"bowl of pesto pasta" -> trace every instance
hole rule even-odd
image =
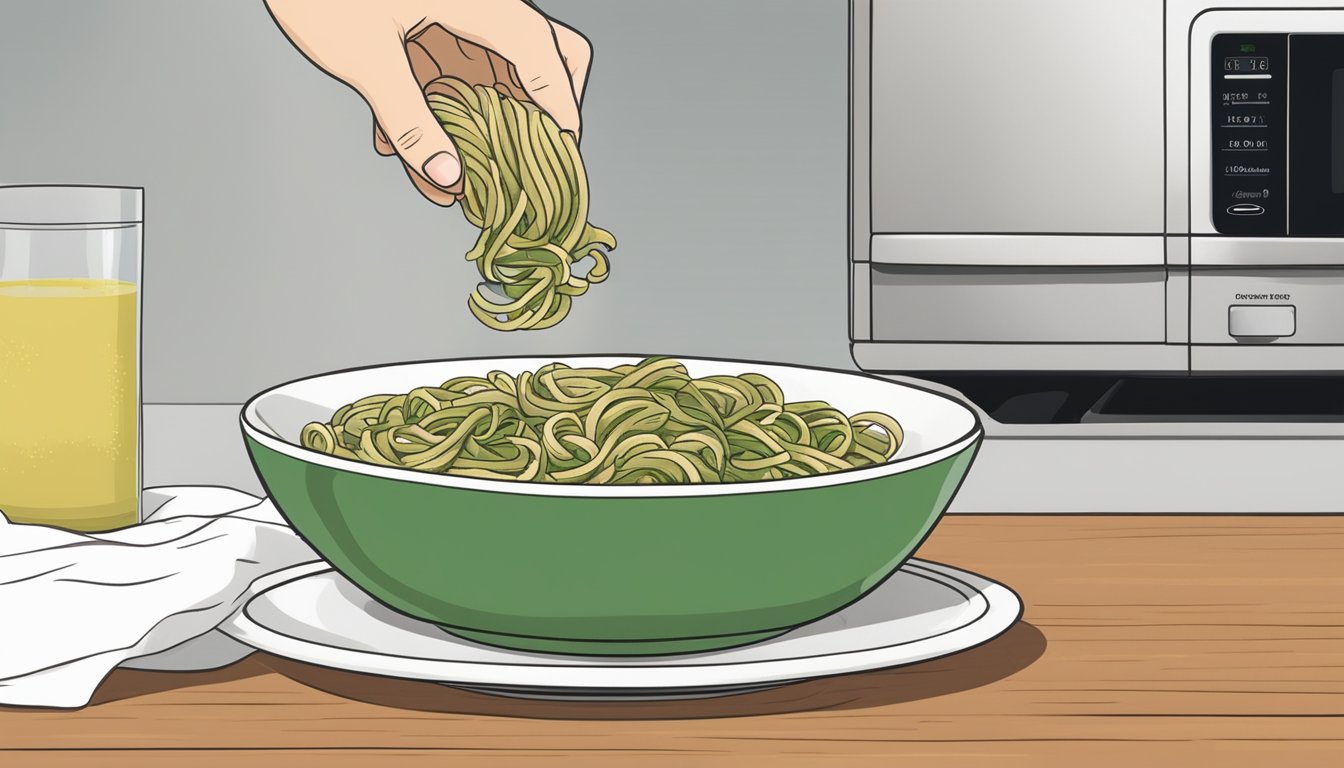
[[[898,569],[930,533],[963,482],[983,437],[975,411],[941,392],[861,374],[788,365],[688,357],[593,356],[496,358],[418,362],[344,370],[282,384],[252,397],[240,414],[243,438],[259,477],[279,510],[305,540],[347,579],[387,606],[475,642],[531,652],[578,655],[658,655],[702,652],[764,641],[825,616],[859,599]]]

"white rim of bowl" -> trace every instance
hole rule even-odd
[[[419,365],[535,359],[535,354],[500,357],[439,359],[355,367],[308,376],[278,384],[253,396],[244,405],[239,417],[243,433],[263,446],[294,459],[340,471],[416,484],[509,495],[585,498],[664,498],[739,495],[792,491],[843,485],[907,472],[939,462],[968,448],[979,439],[984,431],[975,410],[943,393],[904,382],[896,382],[863,373],[811,366],[695,356],[667,355],[681,360],[796,368],[811,371],[866,379],[889,386],[920,391],[955,404],[969,414],[973,424],[965,434],[949,444],[916,455],[898,458],[880,465],[799,478],[727,483],[695,484],[656,484],[644,486],[557,484],[482,479],[381,466],[313,451],[279,437],[262,423],[256,411],[260,401],[292,385],[355,372]],[[554,356],[555,361],[600,357],[642,359],[648,355],[610,354],[589,354]],[[254,457],[249,456],[259,477],[262,477]]]

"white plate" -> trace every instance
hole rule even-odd
[[[1007,587],[966,571],[926,561],[912,560],[863,599],[829,616],[768,641],[739,648],[687,655],[633,658],[558,656],[500,649],[461,639],[433,625],[398,613],[374,600],[323,563],[304,565],[268,576],[256,597],[222,629],[232,637],[265,652],[308,663],[367,674],[431,681],[493,694],[558,699],[659,699],[703,697],[742,693],[805,680],[909,664],[962,651],[984,643],[1006,630],[1021,617],[1022,601]]]

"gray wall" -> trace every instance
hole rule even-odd
[[[550,331],[504,334],[483,328],[467,313],[464,300],[478,279],[462,256],[475,236],[458,211],[440,209],[418,197],[397,163],[372,152],[369,110],[354,94],[304,61],[273,25],[259,0],[0,0],[0,183],[89,183],[145,186],[147,215],[144,289],[145,399],[149,402],[238,402],[273,383],[334,368],[435,357],[613,351],[731,356],[849,368],[845,274],[847,1],[827,0],[783,4],[769,0],[542,0],[546,11],[585,32],[595,44],[595,60],[585,110],[584,152],[591,179],[594,223],[614,231],[620,241],[611,279],[578,301],[569,319]]]

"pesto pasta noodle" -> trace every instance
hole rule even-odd
[[[466,258],[475,263],[483,279],[501,286],[504,296],[494,297],[481,286],[468,299],[469,310],[486,326],[505,331],[549,328],[562,321],[570,310],[573,298],[584,294],[592,284],[606,280],[610,269],[606,253],[617,245],[611,233],[588,224],[588,182],[573,135],[561,130],[551,117],[532,104],[519,101],[489,86],[470,86],[457,78],[443,77],[430,82],[424,90],[430,108],[456,146],[462,162],[464,195],[461,206],[467,220],[483,231]],[[587,258],[592,260],[586,271],[575,267]]]
[[[634,484],[746,482],[808,476],[884,463],[892,458],[903,440],[902,426],[889,415],[870,411],[848,416],[823,401],[787,402],[779,385],[761,374],[692,378],[682,362],[669,358],[649,358],[639,363],[611,368],[572,368],[556,362],[515,376],[496,371],[481,377],[459,377],[402,394],[370,396],[339,408],[328,422],[313,422],[302,428],[301,443],[307,449],[372,464],[478,478],[553,483]]]

